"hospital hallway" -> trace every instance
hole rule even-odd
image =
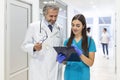
[[[103,54],[102,49],[100,46],[98,49],[97,47],[97,52],[95,54],[95,60],[94,64],[91,68],[91,80],[116,80],[115,77],[115,55],[113,51],[113,48],[109,48],[109,59],[107,59]]]
[[[29,75],[30,67],[32,65],[29,65],[31,58],[38,59],[35,61],[40,61],[38,60],[45,58],[43,57],[38,58],[39,54],[37,54],[38,56],[34,57],[34,51],[32,47],[31,47],[30,51],[30,55],[29,56],[29,51],[24,51],[21,46],[26,36],[27,31],[31,23],[40,21],[38,22],[42,23],[43,20],[45,16],[43,11],[43,7],[48,3],[57,4],[58,8],[59,6],[59,11],[56,22],[60,28],[60,36],[59,38],[59,33],[56,32],[56,40],[50,40],[52,42],[46,41],[46,42],[43,50],[48,48],[46,48],[46,44],[49,47],[48,43],[49,43],[51,48],[51,43],[54,43],[54,45],[58,45],[55,43],[60,37],[62,41],[57,41],[62,43],[58,46],[63,46],[64,41],[70,37],[71,29],[72,26],[71,23],[73,17],[78,14],[82,14],[85,16],[86,28],[90,28],[90,34],[91,36],[94,40],[96,47],[96,49],[94,63],[90,68],[90,80],[120,80],[120,28],[120,0],[0,0],[0,7],[1,5],[0,12],[0,63],[0,80],[30,80],[31,76]],[[101,42],[101,38],[103,31],[104,28],[106,28],[108,32],[110,39],[109,46],[108,44],[109,55],[109,59],[106,58],[103,54]],[[33,31],[31,28],[31,32],[30,34],[32,38],[30,40],[32,44],[30,47],[34,45],[36,41],[32,41],[33,37],[38,40],[39,34],[38,36],[36,32],[35,36]],[[63,69],[60,68],[60,77],[61,79],[61,72],[62,74],[62,80],[64,80],[64,72],[65,66],[63,63]],[[47,36],[50,34],[46,34],[46,30],[45,32],[44,31],[45,35],[42,40],[43,42],[45,36],[49,38],[47,40],[52,39]],[[45,72],[41,69],[38,65],[38,70],[35,71],[39,73],[39,71],[44,73]],[[41,24],[40,24],[36,30],[40,30],[38,31],[41,32]],[[33,75],[35,75],[35,79],[33,80],[37,80],[36,78],[36,74]],[[50,57],[51,60],[48,61],[53,61],[52,58]],[[50,66],[48,66],[44,68],[48,68]],[[42,77],[46,77],[46,74],[45,76]],[[38,80],[40,80],[39,77]]]

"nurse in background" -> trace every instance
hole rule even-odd
[[[91,32],[91,28],[89,26],[86,31],[87,31],[87,36],[92,37]]]
[[[73,46],[75,49],[78,55],[81,60],[79,61],[70,61],[64,62],[64,60],[66,57],[59,55],[58,54],[57,61],[60,63],[65,63],[66,65],[64,73],[64,80],[90,80],[90,67],[93,65],[95,56],[96,48],[95,44],[93,39],[89,37],[87,37],[86,30],[86,22],[85,18],[82,14],[78,14],[74,16],[71,23],[72,27],[71,30],[71,34],[70,38],[65,41],[64,44],[64,45],[70,47],[68,46]]]
[[[30,59],[29,68],[29,80],[61,80],[61,76],[60,71],[62,71],[59,64],[56,62],[56,58],[57,54],[53,47],[56,46],[60,46],[62,43],[62,38],[60,32],[61,34],[61,28],[56,22],[58,16],[59,8],[55,3],[49,3],[45,5],[43,9],[43,15],[44,17],[41,23],[41,21],[34,22],[29,25],[24,42],[23,42],[22,46],[25,51],[28,52],[29,55],[31,55]]]

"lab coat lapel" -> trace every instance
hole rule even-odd
[[[54,29],[50,36],[51,37],[55,37],[58,32],[58,30],[56,29]]]
[[[44,23],[43,22],[42,29],[43,29],[47,32],[48,36],[48,37],[52,37],[56,35],[57,34],[59,30],[57,26],[55,25],[53,28],[52,33],[50,30],[48,26]]]
[[[49,28],[47,24],[43,23],[42,24],[42,29],[43,29],[47,32],[48,36],[49,37],[52,33]]]
[[[53,28],[53,30],[51,34],[51,37],[55,37],[59,31],[59,29],[57,25],[55,24]]]

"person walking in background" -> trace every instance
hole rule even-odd
[[[91,28],[89,26],[86,31],[87,31],[87,36],[92,37],[91,32]]]
[[[44,17],[42,21],[34,22],[29,25],[24,42],[23,41],[22,48],[30,55],[31,55],[29,66],[29,80],[59,80],[62,78],[57,76],[59,75],[60,77],[59,71],[61,71],[60,65],[56,61],[57,54],[53,47],[56,46],[60,46],[62,44],[61,29],[61,28],[56,22],[58,16],[59,8],[55,3],[47,3],[43,8],[43,15]]]
[[[101,42],[104,55],[105,57],[106,55],[107,59],[109,59],[109,55],[108,46],[110,39],[109,35],[106,28],[103,28],[103,30],[100,40]],[[106,49],[106,53],[105,55],[105,51]]]
[[[63,60],[67,57],[66,56],[59,54],[57,58],[57,61],[60,63],[65,63],[66,65],[64,73],[64,80],[90,80],[90,66],[92,66],[94,62],[94,60],[96,49],[95,43],[93,39],[87,36],[86,31],[86,21],[84,15],[80,14],[78,14],[74,16],[71,23],[72,27],[71,30],[71,34],[70,38],[65,41],[64,44],[65,46],[70,47],[70,46],[74,47],[74,48],[76,52],[75,55],[76,53],[79,57],[80,61],[65,61]],[[67,54],[69,54],[68,52]]]

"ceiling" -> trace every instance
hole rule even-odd
[[[95,8],[99,8],[103,9],[106,8],[110,8],[108,9],[114,8],[115,4],[115,0],[60,0],[71,5],[77,8],[78,9],[84,9]]]
[[[56,0],[58,5],[60,6],[63,11],[66,7],[60,4],[58,3],[62,1],[62,4],[65,3],[66,3],[71,6],[73,7],[78,11],[84,11],[85,12],[89,10],[90,11],[94,10],[95,11],[101,12],[105,12],[105,11],[109,13],[110,12],[114,11],[115,9],[115,0]],[[47,4],[45,2],[55,1],[53,0],[40,0],[40,8],[42,9],[44,5],[45,4]]]
[[[42,9],[46,3],[54,3],[54,0],[40,0],[40,8]],[[56,4],[61,8],[66,9],[66,6],[63,6],[62,3],[60,5],[59,1],[60,0],[56,1]]]

